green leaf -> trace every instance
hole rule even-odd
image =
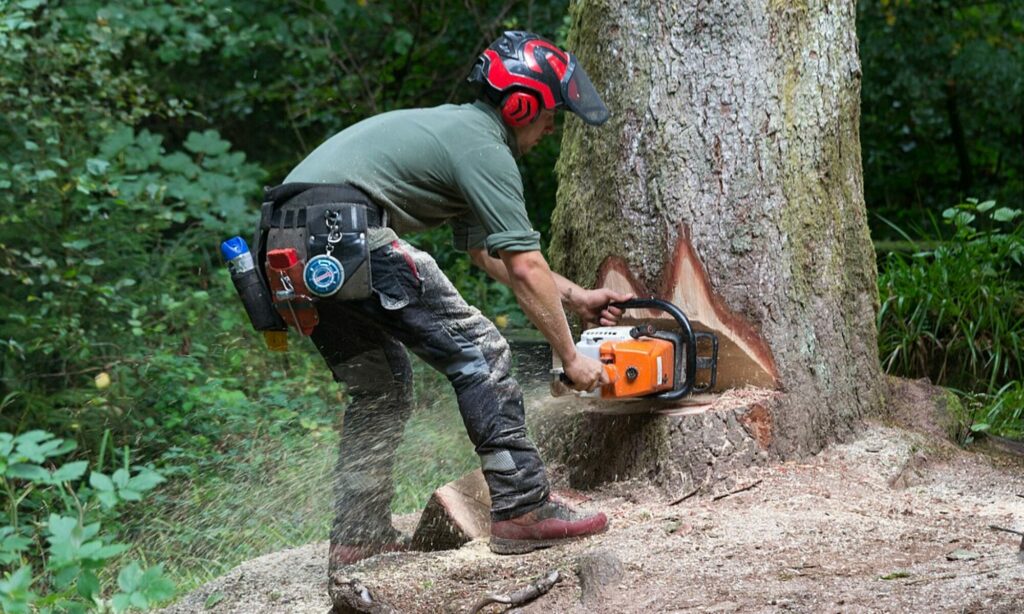
[[[101,176],[106,172],[110,165],[108,161],[98,158],[89,158],[86,162],[86,169],[89,174],[96,176]]]
[[[119,125],[114,131],[109,134],[100,147],[100,152],[103,158],[110,159],[120,153],[134,141],[134,131],[129,126],[123,125]]]
[[[53,179],[57,177],[57,173],[50,169],[43,169],[35,172],[35,179],[40,182],[48,181]]]
[[[47,523],[47,529],[51,537],[51,544],[54,540],[61,541],[66,541],[71,540],[75,531],[78,527],[78,520],[74,518],[58,516],[57,514],[51,514]]]
[[[221,139],[219,133],[215,130],[210,129],[201,133],[195,132],[191,132],[184,143],[185,148],[195,153],[202,153],[210,155],[217,155],[225,153],[230,149],[231,145],[228,141]]]
[[[113,482],[109,477],[102,473],[94,471],[90,475],[89,484],[95,489],[99,491],[114,491],[115,487]]]
[[[80,596],[91,601],[94,597],[100,593],[100,584],[96,575],[90,571],[87,570],[82,572],[77,585],[77,591]]]
[[[403,29],[397,29],[393,35],[393,50],[398,55],[405,55],[411,46],[412,46],[414,39],[413,35],[408,31]]]
[[[995,206],[996,201],[992,200],[987,200],[977,205],[977,210],[980,212],[985,212],[989,210]]]
[[[38,596],[29,590],[33,582],[32,566],[24,565],[11,575],[0,580],[0,606],[3,606],[3,611],[12,614],[27,614],[32,603],[37,600]]]
[[[14,450],[14,438],[12,434],[4,432],[0,433],[0,457],[7,457]]]
[[[152,489],[161,483],[166,479],[158,473],[148,469],[143,469],[129,480],[127,487],[133,490],[144,492]]]
[[[91,246],[93,242],[88,240],[82,239],[73,241],[61,243],[62,247],[75,251],[81,251]]]
[[[118,496],[122,499],[126,501],[138,501],[142,500],[142,496],[139,492],[132,490],[128,488],[123,488],[118,491]]]
[[[191,179],[195,178],[201,170],[193,161],[189,156],[181,152],[175,152],[162,158],[160,162],[160,167],[167,171],[177,173]]]
[[[146,570],[140,582],[141,590],[150,602],[158,602],[166,600],[174,596],[175,592],[175,584],[163,574],[163,569],[162,565],[157,565]]]
[[[150,605],[148,600],[144,594],[140,592],[133,592],[130,596],[129,601],[132,606],[144,611],[149,609]]]
[[[32,430],[21,434],[15,438],[15,443],[19,444],[28,443],[38,443],[53,438],[52,434],[42,430]]]
[[[23,551],[29,547],[33,542],[30,538],[16,534],[8,534],[0,543],[0,551],[10,553],[15,553]],[[3,527],[9,529],[12,527]]]
[[[143,572],[138,563],[134,561],[121,570],[118,576],[117,582],[120,589],[127,593],[131,593],[135,591],[139,588],[139,583],[143,576]]]
[[[52,473],[52,477],[54,481],[59,482],[69,481],[79,479],[85,472],[88,465],[88,461],[76,461],[62,466]]]
[[[111,600],[111,605],[115,613],[119,613],[127,611],[130,606],[130,595],[122,593],[117,593]]]
[[[1020,210],[1003,207],[994,212],[992,216],[996,221],[1003,222],[1011,221],[1022,214]]]
[[[109,509],[115,507],[119,500],[115,492],[113,491],[101,491],[96,494],[97,499],[100,501],[104,508]]]
[[[39,466],[25,463],[17,463],[7,467],[6,475],[11,478],[20,479],[36,482],[44,482],[50,480],[50,472]]]
[[[93,553],[91,558],[98,560],[107,560],[124,552],[130,547],[126,544],[108,544],[100,548]]]
[[[122,468],[115,471],[112,476],[112,480],[115,485],[120,489],[126,487],[130,478],[129,472],[126,469]]]
[[[54,584],[58,590],[63,590],[69,586],[75,579],[78,575],[81,569],[78,565],[70,565],[59,570],[53,577]]]

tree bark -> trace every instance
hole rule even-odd
[[[709,428],[712,441],[723,433],[741,449],[753,441],[761,452],[753,460],[812,453],[852,432],[860,418],[883,404],[883,384],[877,357],[875,317],[878,306],[874,255],[866,222],[859,137],[860,66],[857,53],[854,1],[699,0],[579,0],[571,6],[572,25],[568,48],[576,52],[613,113],[609,123],[595,130],[572,117],[566,121],[558,170],[560,182],[552,226],[552,263],[557,270],[583,284],[606,285],[672,301],[725,342],[720,359],[723,387],[755,386],[779,391],[771,401],[704,409],[733,415],[714,418],[693,413],[632,418],[631,433],[650,428],[662,438],[657,455],[626,471],[631,474],[689,472],[692,484],[700,467],[664,455],[681,455],[683,442],[671,434]],[[580,453],[577,443],[601,441],[601,429],[622,429],[622,418],[574,418],[558,431],[559,446]]]

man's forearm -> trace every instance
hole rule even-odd
[[[529,319],[542,333],[552,346],[553,351],[566,363],[575,357],[575,347],[562,305],[560,290],[557,283],[556,278],[539,252],[515,254],[502,254],[507,282],[514,292],[522,309]]]
[[[493,279],[507,286],[514,288],[505,263],[500,259],[491,257],[483,249],[471,253],[471,258],[474,263],[483,270]],[[553,280],[563,307],[572,308],[575,302],[583,291],[581,287],[564,277],[548,269]]]

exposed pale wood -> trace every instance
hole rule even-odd
[[[490,533],[490,500],[488,488],[481,470],[477,469],[456,480],[441,487],[433,493],[421,516],[420,521],[412,538],[412,549],[428,551],[453,549],[475,539],[487,538]]]
[[[710,286],[707,276],[685,236],[680,238],[669,277],[671,287],[659,291],[658,295],[679,307],[688,318],[695,331],[713,332],[719,341],[717,377],[714,392],[750,385],[765,388],[778,387],[778,375],[770,352],[764,341],[745,318],[729,309]],[[624,263],[614,258],[607,261],[599,274],[597,285],[643,296],[646,290],[633,279]],[[669,327],[674,326],[674,321],[668,314],[655,310],[638,309],[627,311],[625,322],[659,320]],[[705,383],[702,374],[698,374],[698,384]]]

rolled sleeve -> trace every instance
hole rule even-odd
[[[488,254],[494,257],[498,257],[498,250],[513,252],[534,251],[540,250],[541,246],[540,241],[540,233],[536,231],[506,231],[487,235],[485,243]]]

